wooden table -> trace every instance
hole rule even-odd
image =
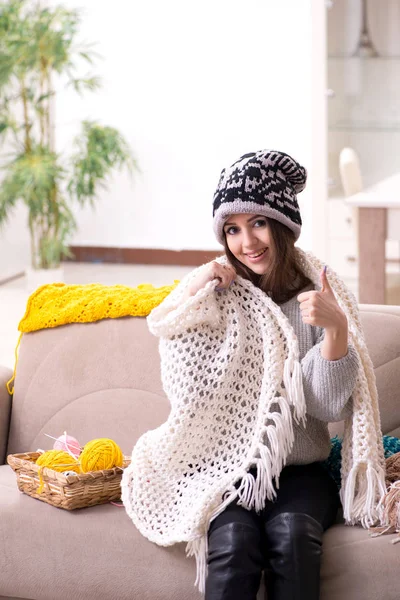
[[[400,240],[400,172],[359,193],[345,199],[350,206],[358,208],[358,250],[359,272],[359,296],[358,301],[362,303],[385,304],[386,298],[385,243],[387,239]]]

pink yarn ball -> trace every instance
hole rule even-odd
[[[77,457],[80,455],[82,449],[78,441],[73,437],[64,433],[60,436],[57,439],[54,443],[53,449],[62,450],[71,453]]]

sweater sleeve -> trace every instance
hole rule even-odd
[[[301,363],[303,375],[303,382],[308,414],[324,422],[334,422],[343,420],[350,416],[352,411],[352,402],[351,395],[355,387],[359,365],[358,355],[354,347],[349,343],[347,355],[338,360],[327,360],[321,354],[321,347],[324,336],[323,328],[316,344],[305,355]]]

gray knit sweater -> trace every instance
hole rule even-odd
[[[294,330],[299,342],[300,357],[303,374],[303,383],[307,409],[307,418],[306,427],[299,425],[293,419],[295,440],[292,450],[288,457],[286,464],[306,464],[316,461],[325,460],[329,455],[331,447],[328,429],[328,423],[343,420],[348,417],[352,410],[352,404],[351,395],[355,386],[358,368],[358,358],[354,348],[349,344],[347,356],[335,361],[330,361],[323,358],[320,351],[321,346],[324,336],[324,329],[303,323],[296,293],[294,298],[285,303],[280,305],[281,310],[288,318]],[[302,291],[314,289],[309,286]]]

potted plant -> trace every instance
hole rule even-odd
[[[57,153],[55,139],[55,124],[52,117],[57,95],[67,85],[72,85],[77,93],[99,89],[100,79],[95,76],[78,77],[79,66],[85,63],[92,65],[96,56],[89,46],[78,46],[76,39],[81,19],[78,10],[67,10],[62,7],[42,7],[39,2],[31,0],[10,0],[0,8],[0,139],[2,151],[0,158],[0,225],[4,224],[17,203],[22,202],[27,206],[33,270],[59,268],[62,258],[71,256],[68,243],[77,226],[73,211],[74,204],[93,206],[99,186],[104,187],[107,177],[114,168],[126,167],[131,171],[136,167],[129,145],[119,131],[92,121],[83,121],[81,131],[75,140],[70,156]]]

